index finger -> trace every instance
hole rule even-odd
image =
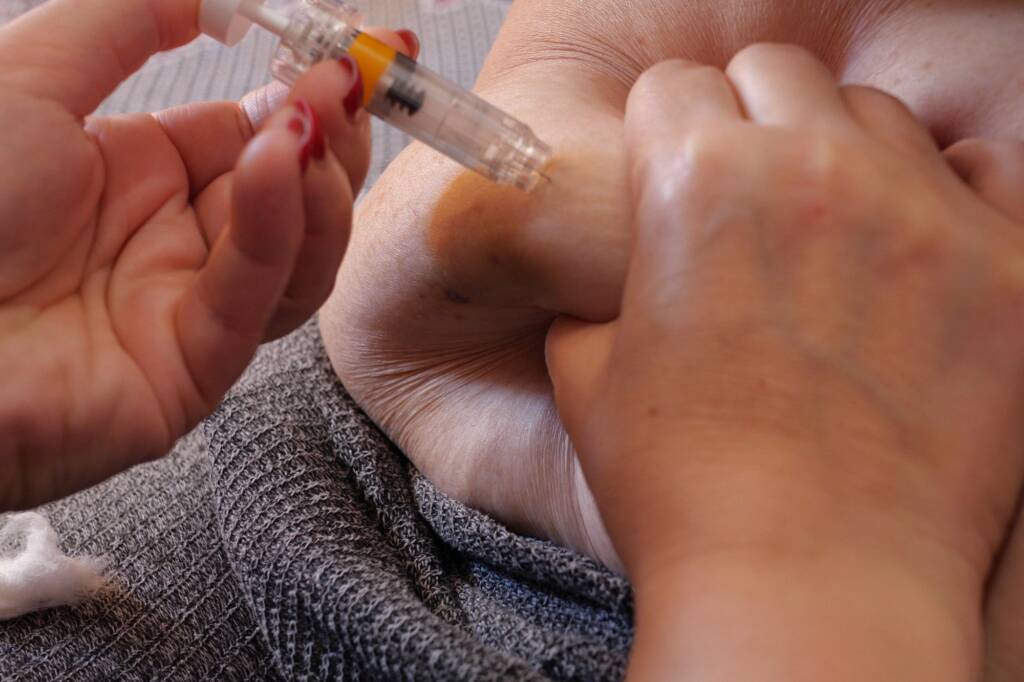
[[[152,54],[186,44],[198,35],[197,21],[199,0],[53,0],[17,19],[0,32],[0,83],[28,95],[55,101],[79,118],[87,117],[124,80],[143,65]]]
[[[751,135],[751,127],[723,71],[678,60],[659,64],[642,75],[628,98],[625,125],[632,176],[632,254],[623,303],[623,320],[631,309],[658,313],[648,318],[674,320],[681,307],[692,306],[685,293],[696,272],[716,271],[721,276],[736,278],[743,275],[742,268],[718,267],[722,262],[710,254],[747,256],[751,241],[745,237],[751,218],[748,193],[763,161],[756,157],[770,144]],[[761,149],[751,148],[756,141]]]
[[[268,118],[286,104],[289,98],[289,89],[278,81],[247,94],[239,103],[226,101],[195,103],[176,107],[154,114],[167,135],[179,152],[187,170],[192,196],[205,189],[213,181],[234,167],[244,147]],[[331,142],[336,138],[350,144],[349,136],[342,134],[345,114],[342,108],[342,94],[329,83],[321,81],[325,87],[306,95],[317,111]],[[400,33],[379,27],[365,27],[364,31],[401,52],[414,56]],[[339,147],[335,152],[340,158],[345,150]]]
[[[755,44],[740,51],[728,65],[726,72],[751,119],[763,125],[801,125],[822,121],[848,121],[850,116],[841,96],[837,81],[825,64],[805,48],[782,44]]]
[[[724,73],[716,68],[681,59],[660,62],[640,76],[627,99],[627,147],[631,152],[634,188],[643,182],[651,166],[671,161],[682,152],[682,145],[690,132],[709,122],[742,121],[743,115],[736,96]]]

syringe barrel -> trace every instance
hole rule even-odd
[[[513,185],[528,191],[537,183],[544,166],[551,156],[551,149],[537,138],[528,126],[469,92],[443,78],[358,29],[359,13],[338,0],[302,0],[289,11],[289,22],[272,69],[278,79],[290,85],[315,63],[349,54],[359,65],[364,85],[364,104],[369,112],[467,167],[499,183]]]

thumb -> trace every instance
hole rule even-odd
[[[28,95],[55,101],[79,118],[89,115],[125,79],[140,67],[152,54],[185,44],[196,37],[199,0],[52,0],[15,21],[0,32],[0,83]]]
[[[600,393],[607,371],[617,331],[618,322],[603,324],[594,324],[563,317],[553,323],[547,335],[545,352],[548,371],[554,388],[555,401],[562,419],[571,435],[578,432]]]

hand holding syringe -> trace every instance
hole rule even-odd
[[[203,0],[200,12],[200,29],[229,46],[238,43],[254,22],[281,37],[281,46],[272,67],[275,77],[289,85],[315,63],[349,54],[359,66],[364,82],[364,104],[369,112],[491,180],[530,191],[543,176],[542,172],[551,155],[551,148],[536,137],[528,126],[469,92],[444,79],[358,29],[362,19],[359,13],[339,0],[299,0],[283,13],[263,6],[263,0]]]

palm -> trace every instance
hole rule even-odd
[[[0,204],[46,219],[30,222],[31,228],[51,236],[34,242],[31,249],[18,248],[20,231],[8,228],[0,237],[0,271],[4,273],[2,296],[8,322],[2,328],[6,382],[5,400],[19,399],[22,405],[17,441],[20,452],[73,454],[48,463],[33,462],[32,470],[46,473],[46,480],[32,480],[25,464],[24,496],[65,492],[70,481],[93,480],[136,461],[161,454],[210,408],[178,344],[174,312],[207,257],[209,234],[195,206],[203,206],[206,219],[225,218],[228,174],[190,200],[190,179],[178,150],[152,116],[91,123],[88,131],[50,102],[26,102],[29,124],[16,139],[36,152],[31,158],[44,160],[20,165],[16,149],[5,148],[4,168],[21,167],[17,184],[4,186]],[[40,199],[52,209],[20,204],[13,198],[37,196],[26,189],[30,184],[48,183],[54,190]],[[104,434],[121,434],[113,451]],[[46,171],[61,168],[56,181]],[[5,216],[2,225],[19,225]]]
[[[157,456],[209,412],[245,369],[260,343],[296,328],[326,300],[347,244],[353,199],[368,171],[369,131],[367,117],[345,109],[356,78],[340,64],[328,61],[310,68],[290,89],[267,87],[239,103],[213,102],[146,115],[82,121],[125,78],[155,52],[185,44],[195,37],[198,0],[130,0],[96,3],[83,12],[73,0],[53,0],[0,30],[0,261],[0,434],[0,509],[36,504],[102,480],[134,463]],[[401,35],[374,29],[374,34],[398,49],[405,45]]]

